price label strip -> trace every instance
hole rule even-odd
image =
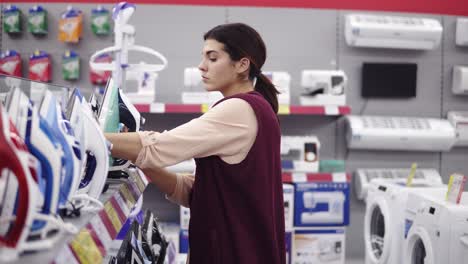
[[[207,104],[202,104],[201,107],[201,112],[204,113],[208,112],[208,111],[210,108],[211,107]]]
[[[121,222],[118,214],[113,207],[112,203],[108,202],[106,202],[104,208],[105,206],[105,211],[109,217],[110,220],[112,224],[116,231],[118,231],[120,230],[122,226],[122,222]]]
[[[466,176],[459,174],[452,174],[450,177],[448,185],[448,191],[447,189],[446,199],[447,201],[452,203],[459,204],[462,194],[463,193],[465,184],[467,180],[467,176]]]
[[[120,190],[121,195],[122,195],[125,200],[126,204],[127,204],[128,208],[132,208],[136,201],[135,200],[135,199],[130,192],[127,185],[123,185],[121,189]]]
[[[279,105],[278,110],[278,114],[285,115],[289,115],[290,113],[290,109],[289,105]]]
[[[104,248],[107,251],[110,247],[113,239],[110,236],[106,227],[102,221],[100,217],[95,217],[90,221],[90,225],[95,232]]]
[[[143,192],[146,188],[146,186],[140,176],[141,175],[137,175],[135,178],[135,181],[138,187],[140,193],[144,193]]]
[[[92,237],[88,229],[82,229],[80,232],[71,243],[71,247],[73,251],[74,251],[81,264],[89,264],[102,263],[103,257],[95,242]]]

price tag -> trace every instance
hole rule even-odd
[[[347,182],[347,177],[346,173],[333,173],[332,176],[334,182]]]
[[[139,169],[137,169],[137,172],[139,176],[143,182],[145,186],[147,186],[149,182],[148,183],[148,179],[147,177],[144,173],[144,172]]]
[[[105,210],[109,217],[113,226],[117,231],[121,229],[122,225],[122,224],[117,213],[110,202],[106,202],[104,208],[105,206]]]
[[[467,178],[466,176],[459,174],[452,174],[450,177],[448,185],[448,190],[446,196],[446,200],[449,202],[456,203],[454,204],[459,204],[462,195]]]
[[[413,180],[417,169],[417,163],[412,163],[411,169],[409,174],[407,178],[406,185],[407,187],[411,187],[412,185]]]
[[[210,108],[211,107],[207,104],[202,104],[201,107],[201,111],[202,113],[206,113]]]
[[[339,115],[339,107],[337,106],[324,106],[326,116],[327,115]]]
[[[289,105],[279,105],[278,110],[278,114],[286,115],[290,114],[290,109]]]
[[[93,218],[90,222],[90,223],[92,227],[95,231],[97,235],[104,247],[106,251],[107,251],[110,246],[112,242],[112,239],[109,234],[107,230],[107,229],[102,221],[99,217],[93,217]]]
[[[130,211],[125,202],[123,197],[119,194],[114,196],[116,201],[118,205],[121,209],[124,215],[126,216],[128,215]]]
[[[71,243],[72,248],[81,263],[86,264],[102,263],[103,257],[91,236],[90,232],[86,229],[82,229],[80,232]]]
[[[127,185],[124,184],[120,190],[120,191],[122,195],[126,201],[128,208],[131,208],[135,203],[136,202],[134,198],[131,194],[129,189],[128,189]]]
[[[307,182],[307,175],[304,173],[292,173],[292,182],[296,183],[299,182]]]
[[[150,106],[150,112],[153,113],[165,113],[165,104],[163,103],[151,103]]]
[[[134,177],[136,185],[137,185],[139,192],[140,193],[141,193],[145,190],[146,186],[143,181],[142,178],[138,175],[135,177]]]

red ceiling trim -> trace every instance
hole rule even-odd
[[[355,10],[382,11],[425,13],[468,16],[468,2],[465,0],[396,0],[390,1],[368,0],[276,0],[137,0],[128,2],[139,4],[158,4],[181,5],[237,6],[262,7],[302,8],[334,9]],[[120,1],[110,0],[93,1],[89,0],[79,1],[50,0],[43,4],[58,3],[116,3]],[[9,3],[38,3],[38,1],[29,0],[9,1],[2,0],[2,2]]]

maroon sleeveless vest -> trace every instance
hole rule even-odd
[[[196,176],[190,199],[191,218],[189,228],[190,264],[230,263],[235,264],[285,264],[285,240],[283,196],[280,155],[280,129],[278,120],[269,103],[257,92],[244,93],[221,99],[217,104],[229,98],[240,98],[249,103],[255,112],[258,125],[258,133],[254,143],[245,159],[237,164],[229,164],[225,162],[218,156],[212,156],[196,159]]]

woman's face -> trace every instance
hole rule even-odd
[[[222,92],[227,90],[233,84],[238,81],[238,75],[235,62],[232,61],[228,53],[223,48],[224,44],[212,39],[206,39],[202,52],[202,60],[198,67],[201,72],[203,82],[207,91],[218,91]]]

